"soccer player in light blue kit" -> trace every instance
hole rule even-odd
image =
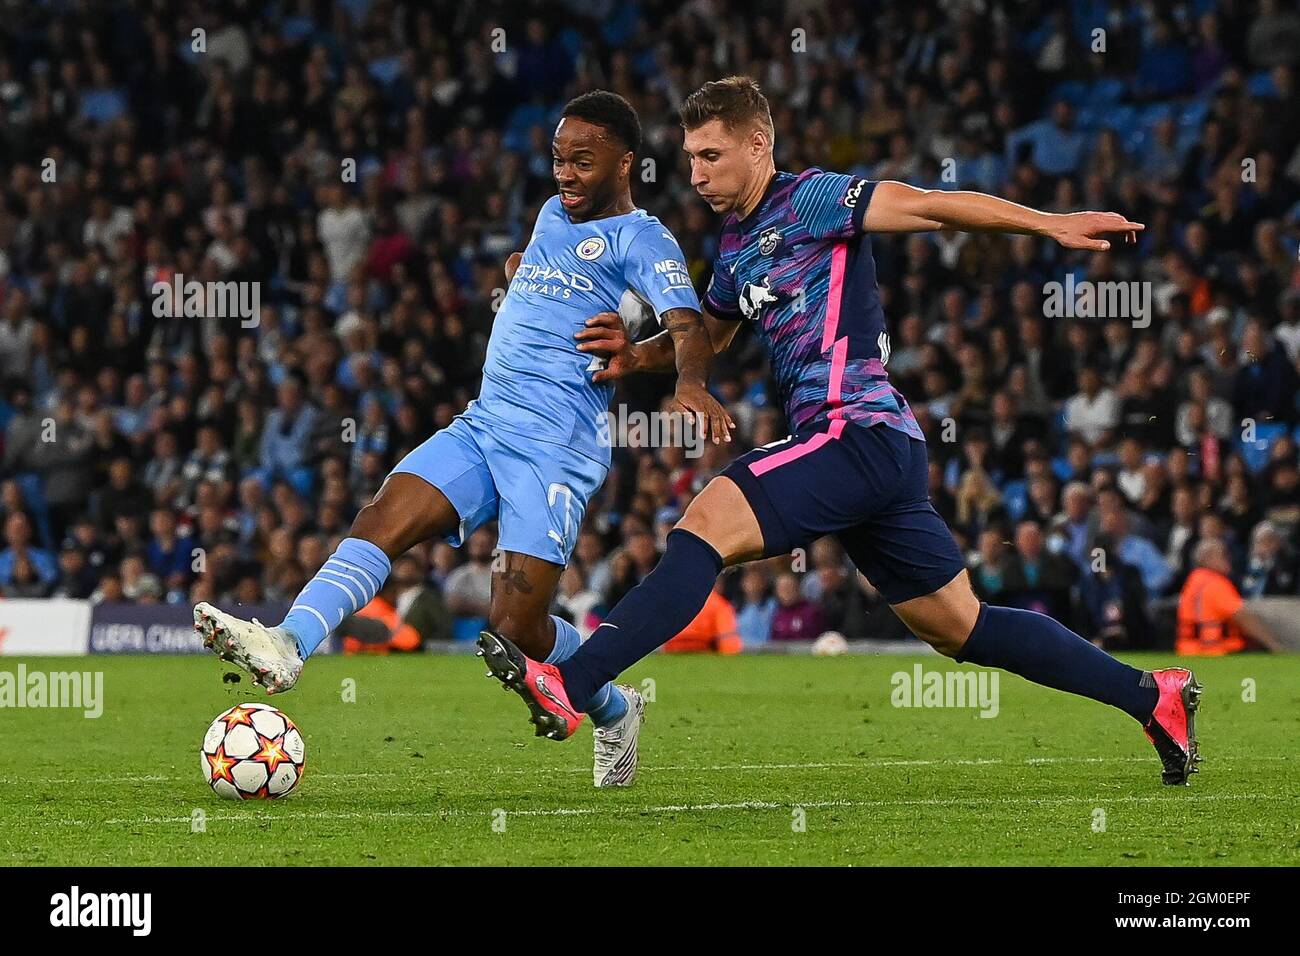
[[[488,635],[504,635],[536,659],[560,662],[577,650],[581,638],[572,624],[549,614],[559,577],[573,550],[587,503],[606,477],[611,455],[604,425],[613,386],[594,382],[592,357],[579,350],[575,337],[593,313],[618,309],[627,294],[652,311],[675,341],[678,379],[672,410],[699,420],[716,441],[729,438],[730,420],[705,387],[714,352],[678,242],[657,219],[632,205],[629,175],[640,140],[640,123],[629,103],[615,94],[596,90],[568,103],[553,138],[553,170],[559,193],[543,204],[527,247],[507,264],[509,288],[494,322],[479,398],[449,425],[408,454],[389,475],[372,502],[359,512],[346,539],[296,598],[284,621],[275,627],[244,621],[203,602],[195,607],[195,625],[209,648],[247,670],[272,694],[292,688],[306,659],[343,620],[373,599],[389,574],[390,561],[422,541],[440,535],[458,547],[479,525],[498,520],[500,553],[494,563]],[[628,785],[634,779],[644,702],[632,687],[606,684],[588,709],[596,724],[594,782],[597,787]]]

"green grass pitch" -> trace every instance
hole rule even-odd
[[[26,659],[29,670],[104,670],[104,715],[94,720],[70,710],[0,709],[0,861],[8,865],[163,864],[834,864],[1300,865],[1300,658],[1252,656],[1193,662],[1206,691],[1198,725],[1205,763],[1187,789],[1161,786],[1158,761],[1135,722],[1115,710],[1001,675],[999,714],[986,720],[971,710],[891,707],[891,675],[918,662],[933,670],[955,666],[937,657],[651,657],[628,675],[632,682],[654,681],[641,743],[641,776],[630,790],[598,791],[591,786],[589,723],[568,743],[534,739],[521,702],[498,688],[472,656],[407,658],[317,658],[295,691],[273,700],[297,722],[307,739],[307,772],[299,789],[283,801],[235,803],[217,799],[200,775],[198,749],[209,720],[240,699],[266,699],[247,683],[222,684],[223,665],[204,657]],[[1139,667],[1167,665],[1169,658],[1132,655]],[[355,703],[342,700],[348,680],[355,682]],[[196,809],[207,815],[204,830],[191,826]],[[1256,700],[1243,700],[1243,683],[1251,680]],[[20,659],[7,658],[0,670],[15,671]]]

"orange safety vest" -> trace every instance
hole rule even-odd
[[[1197,568],[1189,576],[1181,592],[1178,606],[1176,652],[1180,655],[1224,655],[1245,650],[1248,646],[1246,639],[1231,618],[1242,606],[1243,600],[1237,589],[1225,575],[1207,568]]]
[[[421,643],[420,635],[415,628],[401,620],[394,606],[382,598],[377,596],[357,613],[357,616],[378,620],[386,626],[391,636],[388,642],[375,644],[367,643],[353,637],[345,637],[343,643],[343,653],[348,654],[373,654],[386,655],[392,651],[407,652],[418,650]]]
[[[739,636],[734,609],[728,600],[716,591],[711,591],[704,606],[694,620],[662,648],[666,652],[715,652],[725,654],[735,654],[740,652],[743,642]]]

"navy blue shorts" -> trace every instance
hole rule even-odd
[[[855,565],[892,605],[931,593],[949,583],[965,566],[950,530],[931,504],[928,493],[928,469],[925,443],[887,425],[864,426],[841,420],[825,422],[735,459],[722,473],[739,485],[759,521],[767,557],[788,553],[830,533],[839,540]]]

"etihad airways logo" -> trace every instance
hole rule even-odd
[[[521,263],[515,275],[512,285],[519,284],[521,292],[535,293],[557,298],[570,298],[574,292],[585,293],[594,291],[594,283],[590,278],[582,274],[558,268],[545,264],[533,264]]]

